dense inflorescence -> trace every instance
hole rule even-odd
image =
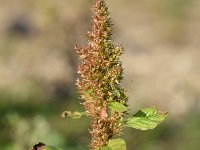
[[[110,14],[106,5],[103,0],[97,0],[93,8],[94,15],[92,19],[92,30],[87,32],[88,42],[86,46],[76,46],[76,50],[81,60],[81,64],[78,65],[78,71],[79,77],[76,82],[81,98],[83,101],[82,103],[85,109],[87,114],[91,117],[92,124],[90,133],[91,135],[91,149],[97,149],[102,147],[106,145],[109,140],[115,135],[120,134],[122,128],[123,122],[123,118],[127,111],[121,112],[117,112],[108,108],[110,102],[118,102],[126,106],[127,106],[127,97],[125,94],[125,90],[121,87],[120,83],[123,78],[123,70],[121,61],[118,59],[123,52],[123,47],[112,44],[112,34]]]
[[[76,82],[77,87],[79,91],[85,111],[64,111],[61,116],[63,118],[69,117],[75,119],[81,118],[83,116],[89,116],[91,119],[91,126],[90,133],[91,135],[90,150],[126,150],[126,143],[124,139],[116,136],[121,134],[123,127],[129,127],[134,129],[145,130],[153,129],[167,117],[167,112],[154,107],[141,109],[135,114],[125,118],[126,114],[129,109],[127,104],[128,98],[125,93],[125,90],[121,86],[121,82],[123,78],[123,72],[122,63],[119,59],[123,52],[123,47],[112,44],[112,23],[109,12],[104,0],[95,0],[95,4],[93,8],[92,29],[87,32],[88,42],[85,46],[76,46],[76,50],[82,62],[78,66],[78,72],[79,76]],[[40,142],[33,146],[32,150],[46,149],[53,150],[62,150],[60,149]]]

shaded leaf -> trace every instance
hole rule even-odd
[[[69,117],[74,119],[78,119],[82,117],[83,116],[85,116],[85,112],[80,112],[76,111],[74,112],[68,111],[66,111],[62,113],[61,117],[64,118]]]
[[[123,103],[116,102],[112,102],[109,104],[109,108],[114,111],[119,112],[123,112],[127,111],[127,107],[122,104]]]
[[[43,150],[63,150],[63,149],[52,146],[45,146]]]
[[[39,142],[38,144],[34,145],[32,149],[30,150],[62,150],[64,149],[54,147],[52,146],[45,145],[44,143]]]
[[[85,94],[89,96],[90,95],[92,94],[93,90],[94,89],[87,89],[89,90],[85,90]]]
[[[152,129],[154,128],[163,121],[164,121],[167,116],[167,112],[163,111],[160,111],[155,108],[145,108],[147,109],[143,109],[139,111],[134,115],[131,117],[127,119],[126,126],[137,129],[144,130]]]
[[[45,145],[45,144],[40,142],[37,144],[35,144],[31,150],[40,150],[44,149]]]
[[[107,146],[104,147],[99,150],[113,150]]]
[[[118,89],[114,89],[115,93],[119,98],[120,96],[121,95],[119,90]]]

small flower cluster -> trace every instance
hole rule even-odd
[[[92,30],[87,32],[88,42],[86,46],[76,46],[76,50],[81,60],[81,64],[78,65],[78,71],[79,77],[76,82],[81,98],[83,101],[82,103],[85,109],[87,114],[91,117],[92,124],[90,133],[91,135],[91,149],[97,149],[106,145],[109,140],[115,135],[120,134],[122,127],[123,122],[123,118],[127,111],[121,112],[117,112],[109,109],[109,103],[114,102],[118,102],[127,107],[127,96],[125,95],[125,91],[120,85],[120,83],[123,78],[123,70],[121,61],[118,59],[123,52],[123,47],[112,44],[112,34],[110,14],[106,5],[103,0],[96,0],[95,4],[93,8],[94,15],[92,19],[93,24],[92,26]]]

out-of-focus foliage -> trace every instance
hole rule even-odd
[[[36,143],[40,142],[71,150],[87,150],[88,138],[88,121],[84,119],[77,120],[63,119],[59,117],[64,110],[80,110],[79,102],[74,87],[74,81],[76,74],[76,67],[77,61],[75,52],[73,49],[77,41],[85,41],[84,36],[79,36],[88,29],[90,17],[91,0],[68,0],[64,1],[46,0],[0,0],[0,128],[0,149],[5,150],[26,150],[32,147]],[[199,114],[200,116],[200,82],[199,78],[200,74],[200,50],[200,1],[196,0],[145,0],[141,1],[131,0],[116,0],[107,2],[112,15],[116,35],[115,39],[118,43],[122,43],[125,49],[125,53],[122,60],[125,68],[125,83],[130,100],[130,106],[137,110],[144,105],[151,106],[158,104],[170,113],[167,121],[155,130],[143,132],[131,129],[125,132],[128,150],[134,147],[135,150],[166,150],[170,149],[183,150],[199,150],[200,144],[198,140],[200,136],[198,133],[200,125]]]

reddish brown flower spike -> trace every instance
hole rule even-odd
[[[78,65],[78,71],[79,77],[77,80],[76,84],[80,94],[83,101],[82,103],[86,111],[91,117],[92,124],[90,133],[91,135],[91,149],[97,149],[102,147],[106,145],[109,140],[115,135],[120,133],[122,128],[122,124],[123,118],[126,112],[120,113],[110,110],[108,106],[110,102],[119,102],[126,106],[127,106],[127,98],[124,91],[126,91],[119,85],[122,79],[123,69],[119,58],[123,51],[123,47],[112,44],[112,34],[110,14],[106,5],[103,0],[96,0],[95,4],[93,8],[93,16],[92,21],[93,23],[91,31],[88,31],[86,34],[88,38],[88,42],[86,46],[78,46],[75,48],[81,60],[81,64]]]

